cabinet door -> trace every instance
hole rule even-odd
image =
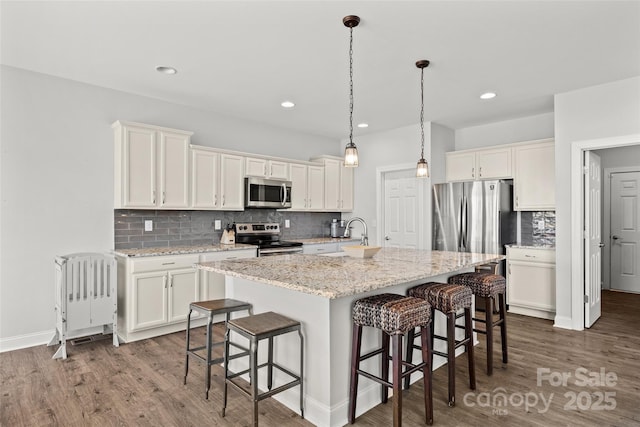
[[[312,210],[324,210],[324,166],[308,166],[308,183],[307,202],[308,208]]]
[[[509,304],[532,309],[553,312],[555,311],[555,264],[540,263],[512,260],[508,262],[508,285],[507,298]]]
[[[341,189],[340,174],[342,166],[341,162],[332,160],[325,160],[324,167],[324,208],[329,211],[336,211],[340,209],[341,203]]]
[[[261,178],[267,177],[267,160],[265,159],[247,157],[245,160],[245,175],[250,176],[263,177]]]
[[[555,155],[554,142],[514,147],[514,193],[514,209],[521,211],[536,211],[555,210]]]
[[[340,211],[352,211],[353,209],[353,168],[349,168],[345,167],[341,163],[341,198]]]
[[[122,166],[123,207],[130,207],[147,208],[156,206],[156,169],[157,165],[156,148],[156,131],[140,127],[126,126],[124,130],[123,167]]]
[[[132,315],[129,329],[132,331],[154,327],[163,325],[167,323],[167,289],[168,279],[166,271],[159,272],[141,273],[132,275],[131,304],[133,305],[130,307]]]
[[[288,173],[289,169],[288,167],[288,163],[279,161],[271,160],[268,165],[268,175],[270,178],[285,179],[289,179],[289,175]]]
[[[169,323],[177,322],[186,320],[189,310],[189,304],[199,300],[199,293],[198,271],[192,268],[168,271],[168,312],[167,314]]]
[[[189,168],[189,143],[190,137],[186,135],[162,131],[159,132],[160,148],[160,182],[159,207],[166,208],[187,208],[189,205],[189,178],[188,174]]]
[[[307,208],[308,174],[308,169],[306,165],[292,163],[289,165],[290,173],[290,179],[292,183],[292,193],[291,197],[292,201],[292,209],[303,210]]]
[[[446,182],[454,181],[471,180],[475,179],[475,152],[464,152],[462,153],[450,152],[445,154],[446,158]]]
[[[221,196],[220,207],[225,210],[240,210],[244,209],[244,196],[243,157],[227,154],[221,154],[221,176],[220,174]]]
[[[503,149],[481,150],[476,153],[477,171],[477,179],[489,179],[512,178],[512,152],[511,148],[501,148]]]
[[[191,200],[193,208],[218,208],[218,174],[219,170],[218,166],[219,154],[211,151],[199,150],[192,149],[191,178],[191,189],[192,191]]]

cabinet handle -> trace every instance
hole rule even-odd
[[[270,175],[273,175],[273,165],[271,165],[270,170]]]
[[[525,257],[532,258],[536,258],[536,256],[527,254],[525,254]]]
[[[311,208],[312,206],[312,199],[309,199],[309,206],[307,207]]]
[[[474,177],[475,179],[475,168],[472,168],[472,175],[471,173],[473,179]]]
[[[214,194],[214,205],[217,205],[217,194]]]
[[[306,209],[307,205],[307,199],[304,199],[304,206]]]
[[[162,205],[164,205],[165,204],[166,194],[164,190],[162,193]]]
[[[172,265],[176,263],[174,262],[169,262],[165,263],[162,263],[162,265]]]
[[[519,204],[518,200],[518,196],[516,194],[516,206],[517,208]]]
[[[157,191],[153,190],[153,200],[152,204],[154,204],[155,206],[156,202],[156,192]]]
[[[167,286],[167,275],[163,276],[163,286],[166,290]]]
[[[479,170],[479,177],[482,177],[482,167],[480,167]]]
[[[223,195],[222,198],[222,206],[225,206],[225,195]]]

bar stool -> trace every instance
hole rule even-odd
[[[466,286],[431,282],[408,289],[407,296],[425,299],[430,303],[432,320],[431,325],[432,353],[447,358],[448,376],[448,406],[455,406],[455,350],[463,345],[467,353],[470,387],[473,391],[476,388],[471,306],[472,306],[472,291]],[[434,334],[435,309],[441,312],[447,317],[447,337]],[[407,362],[412,363],[413,349],[420,349],[420,346],[414,344],[415,334],[415,328],[408,331],[407,348]],[[456,320],[459,316],[465,318],[465,335],[463,340],[456,340],[455,336],[456,328]],[[447,353],[436,351],[432,343],[435,338],[447,341]],[[410,377],[405,377],[405,390],[410,388]],[[456,314],[463,309],[464,313],[460,315]]]
[[[300,407],[301,417],[304,418],[303,399],[303,381],[304,340],[301,330],[301,323],[272,311],[251,316],[235,319],[228,321],[225,337],[225,355],[229,355],[229,346],[234,344],[229,341],[230,330],[248,339],[250,344],[250,351],[240,356],[249,356],[249,368],[239,372],[230,372],[228,362],[224,365],[225,378],[222,415],[224,418],[227,404],[227,388],[229,384],[251,399],[253,403],[252,409],[253,425],[258,427],[258,402],[264,399],[298,385],[300,386]],[[274,362],[273,357],[273,338],[296,330],[300,340],[300,371],[299,376]],[[272,390],[273,380],[273,367],[291,377],[291,381]],[[258,365],[258,342],[264,339],[268,339],[268,362]],[[260,393],[258,389],[258,369],[267,367],[267,383],[268,391]],[[234,380],[236,377],[249,373],[250,383],[250,390],[248,391],[239,383]]]
[[[186,384],[189,367],[189,356],[193,357],[205,363],[207,367],[206,388],[205,398],[208,399],[211,379],[211,365],[225,361],[226,352],[221,358],[211,359],[212,348],[216,346],[223,345],[225,341],[216,342],[212,342],[212,325],[214,316],[224,314],[226,315],[225,324],[230,320],[230,313],[245,310],[251,315],[252,309],[252,305],[249,303],[232,299],[218,299],[216,300],[194,302],[189,305],[189,313],[187,318],[186,341],[185,371],[183,384]],[[194,347],[190,347],[190,335],[191,315],[194,310],[203,315],[207,315],[206,344],[202,346]],[[206,355],[202,356],[196,352],[206,349]],[[243,347],[235,346],[237,347],[247,351]]]
[[[431,308],[427,300],[399,295],[386,293],[363,298],[355,301],[352,312],[353,324],[351,362],[351,373],[349,399],[349,423],[354,424],[355,418],[359,374],[382,385],[382,402],[386,403],[388,399],[388,388],[393,388],[393,426],[400,427],[402,420],[402,379],[419,370],[423,371],[426,422],[431,425],[433,421],[433,414],[431,380],[431,341],[429,325],[431,321]],[[422,363],[410,364],[402,360],[402,338],[406,332],[417,327],[421,327]],[[382,330],[382,346],[364,355],[361,354],[362,326],[373,327]],[[360,362],[378,354],[382,356],[380,377],[360,369]],[[389,340],[391,336],[393,353],[391,358],[393,375],[392,383],[388,382],[389,370]],[[405,371],[401,372],[404,365]]]
[[[468,286],[476,297],[482,298],[485,303],[485,319],[477,318],[472,319],[477,322],[485,324],[485,330],[474,329],[474,331],[486,335],[487,357],[487,374],[492,376],[493,370],[493,327],[500,326],[502,353],[502,360],[504,364],[508,363],[507,333],[506,316],[506,304],[505,300],[506,284],[505,278],[490,271],[477,271],[450,276],[447,283]],[[493,321],[494,303],[497,297],[498,304],[498,320]]]

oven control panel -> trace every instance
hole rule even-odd
[[[236,233],[241,234],[280,234],[280,227],[279,223],[236,223]]]

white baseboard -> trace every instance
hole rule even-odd
[[[55,332],[54,330],[49,330],[35,333],[16,336],[5,338],[0,338],[0,353],[10,351],[31,347],[48,344]]]
[[[573,326],[572,318],[570,317],[560,316],[556,315],[555,318],[554,323],[554,327],[556,327],[566,329],[574,329]]]

